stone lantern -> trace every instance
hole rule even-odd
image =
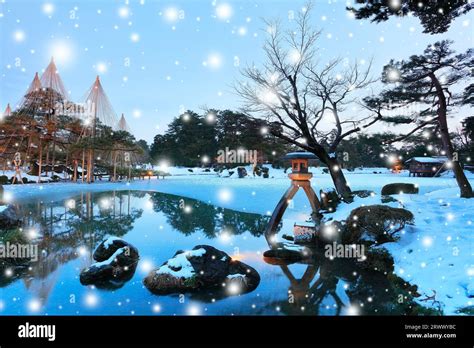
[[[319,200],[311,186],[312,173],[309,172],[309,159],[318,159],[314,154],[307,152],[292,152],[294,153],[289,153],[283,158],[291,161],[291,172],[288,176],[291,180],[291,184],[278,203],[274,210],[264,235],[269,236],[275,233],[276,229],[282,218],[282,217],[290,202],[300,188],[303,189],[308,199],[312,209],[312,221],[311,226],[308,226],[308,222],[301,223],[294,226],[295,238],[300,232],[305,233],[314,234],[317,224],[319,224],[321,218],[320,209],[320,204]]]

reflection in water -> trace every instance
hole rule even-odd
[[[269,221],[270,217],[257,214],[239,212],[214,206],[203,202],[190,199],[184,199],[178,196],[158,193],[152,195],[153,209],[162,212],[167,216],[167,221],[172,227],[185,235],[189,235],[198,232],[202,232],[209,238],[215,238],[223,231],[233,235],[239,235],[245,232],[249,232],[256,237],[260,237]]]
[[[0,233],[0,242],[23,244],[32,243],[37,244],[40,253],[38,262],[18,259],[0,259],[0,287],[5,287],[20,279],[24,282],[25,286],[42,304],[46,303],[50,293],[58,281],[58,267],[78,258],[81,263],[77,272],[93,263],[92,252],[107,236],[123,237],[132,229],[135,221],[142,216],[143,210],[133,207],[132,200],[136,201],[142,199],[152,203],[154,211],[163,213],[171,227],[187,236],[199,231],[209,238],[215,238],[222,231],[237,235],[247,231],[256,237],[260,236],[270,217],[254,214],[242,213],[212,206],[208,204],[190,199],[186,199],[185,205],[192,208],[192,214],[188,214],[181,197],[159,193],[150,193],[138,191],[115,191],[113,192],[95,193],[87,192],[66,201],[52,202],[39,201],[17,205],[22,219],[21,229]],[[121,287],[134,276],[136,264],[119,282],[101,285],[96,288],[115,290]]]
[[[322,248],[313,247],[311,256],[304,261],[306,269],[300,279],[292,273],[289,265],[282,260],[276,264],[274,260],[268,262],[276,267],[280,267],[282,272],[289,279],[288,298],[268,304],[265,308],[277,308],[281,312],[288,315],[409,315],[427,314],[434,315],[440,314],[440,309],[428,309],[421,306],[414,301],[414,297],[419,295],[416,287],[406,282],[394,273],[393,260],[389,254],[382,250],[368,251],[366,260],[361,262],[354,258],[335,258],[331,259],[325,256]],[[272,236],[266,236],[270,248],[275,245]]]
[[[0,232],[0,241],[21,244],[36,243],[40,252],[38,263],[27,259],[0,259],[0,293],[6,309],[1,313],[22,314],[39,313],[29,310],[29,298],[35,299],[31,306],[49,314],[130,314],[132,308],[136,314],[156,315],[156,304],[169,315],[186,315],[197,303],[206,308],[206,314],[240,314],[336,315],[341,314],[438,314],[421,308],[412,300],[417,289],[393,274],[393,261],[386,257],[369,258],[370,263],[338,258],[331,261],[315,249],[312,258],[303,263],[270,265],[263,262],[261,252],[266,244],[262,234],[269,220],[268,216],[238,212],[213,206],[199,201],[166,194],[128,191],[97,193],[83,193],[65,201],[52,202],[30,201],[17,205],[22,217],[22,229]],[[194,294],[187,297],[190,307],[183,306],[176,296],[153,296],[143,286],[142,268],[148,261],[157,267],[180,249],[190,248],[202,243],[203,236],[218,248],[243,249],[236,257],[256,268],[262,278],[256,292],[222,299],[217,292],[208,296]],[[91,252],[108,236],[122,237],[138,248],[141,258],[138,268],[118,283],[106,285],[107,295],[100,299],[100,291],[80,284],[79,273],[93,262]],[[223,230],[235,236],[228,244],[218,237]],[[68,303],[70,294],[75,294],[87,302]],[[134,308],[125,307],[129,299]],[[157,224],[170,228],[157,229]],[[397,301],[401,295],[403,302]]]
[[[128,192],[98,193],[83,193],[79,196],[64,202],[55,202],[47,203],[40,201],[16,206],[22,217],[21,229],[2,234],[2,243],[19,244],[37,244],[40,254],[37,261],[12,259],[3,259],[0,263],[0,286],[4,287],[18,279],[22,279],[27,289],[42,303],[46,302],[58,279],[58,267],[92,250],[108,235],[122,236],[132,229],[133,222],[142,215],[142,210],[131,207],[130,202],[130,196],[140,194]]]

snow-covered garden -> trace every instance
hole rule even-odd
[[[394,258],[396,274],[418,287],[419,296],[416,300],[423,306],[441,308],[444,314],[458,314],[471,312],[474,300],[474,236],[472,232],[474,219],[474,200],[459,198],[459,191],[452,173],[448,172],[437,178],[409,177],[406,171],[395,174],[384,168],[367,168],[344,172],[353,190],[368,190],[374,192],[366,198],[355,197],[353,203],[341,203],[333,213],[325,214],[325,219],[341,221],[346,219],[356,207],[382,204],[380,188],[389,183],[413,183],[420,189],[418,194],[398,194],[391,196],[396,199],[383,204],[408,210],[414,214],[414,223],[405,227],[400,234],[400,239],[383,245]],[[4,196],[9,203],[21,203],[37,197],[45,200],[66,198],[79,192],[127,191],[127,190],[165,193],[190,198],[209,203],[215,206],[243,212],[270,215],[290,182],[287,174],[281,169],[270,169],[270,178],[248,176],[239,180],[235,172],[229,177],[227,172],[218,174],[199,168],[182,168],[170,167],[170,175],[164,179],[140,180],[129,182],[97,182],[93,185],[72,183],[52,183],[5,186]],[[307,219],[311,210],[305,196],[300,193],[293,199],[284,217],[285,230],[279,233],[290,233],[294,222]],[[325,189],[332,187],[330,176],[322,172],[322,168],[309,168],[314,175],[311,181],[314,190]],[[467,176],[472,180],[474,176],[467,172]],[[261,251],[265,252],[265,242]]]

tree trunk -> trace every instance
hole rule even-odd
[[[46,146],[46,150],[47,150],[46,154],[46,158],[45,162],[46,164],[46,168],[45,173],[47,178],[49,176],[49,172],[48,168],[49,162],[49,141]]]
[[[336,188],[336,190],[341,197],[346,201],[352,201],[352,192],[342,171],[342,167],[341,166],[336,158],[329,158],[326,164],[328,167],[329,172]]]
[[[450,138],[447,121],[447,106],[446,99],[444,92],[440,83],[433,72],[430,76],[431,80],[435,86],[439,101],[439,106],[437,111],[440,134],[444,150],[452,165],[452,167],[457,183],[460,189],[460,196],[464,198],[470,198],[474,197],[471,185],[465,175],[458,158],[454,158],[454,149]]]
[[[54,168],[56,160],[56,134],[54,131],[53,136],[52,153],[52,171],[51,176],[52,178],[55,174]]]
[[[323,162],[323,163],[327,165],[329,173],[336,189],[337,193],[341,196],[344,201],[352,201],[352,192],[342,171],[342,167],[336,157],[330,157],[326,150],[322,147],[312,152]]]
[[[90,183],[94,181],[94,169],[93,156],[94,158],[93,150],[91,149],[89,149],[88,160],[88,169],[87,182]]]
[[[41,179],[42,163],[42,156],[43,158],[42,149],[42,142],[40,137],[39,142],[39,154],[38,171],[38,183],[41,183]]]
[[[65,164],[65,169],[66,167],[65,175],[65,179],[69,180],[68,166],[69,156],[69,152],[66,153]]]
[[[116,182],[117,164],[117,154],[114,153],[112,154],[113,158],[113,180],[111,181]]]
[[[26,159],[28,162],[30,155],[32,139],[32,136],[31,131],[28,137],[28,142],[26,155]]]
[[[77,177],[78,169],[77,171],[78,164],[77,160],[73,160],[74,171],[73,176],[73,181],[76,182],[77,182]]]
[[[85,164],[85,150],[83,150],[82,153],[82,159],[81,176],[81,182],[84,183]]]

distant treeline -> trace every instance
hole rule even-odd
[[[258,151],[259,163],[270,163],[277,167],[289,165],[281,158],[287,153],[298,149],[273,136],[267,127],[265,120],[253,119],[241,113],[228,110],[212,110],[201,115],[189,110],[173,120],[169,125],[165,133],[156,135],[149,149],[150,157],[154,164],[165,160],[169,165],[186,166],[211,166],[218,165],[218,151],[233,150]],[[442,145],[434,130],[427,129],[423,133],[409,137],[400,145],[396,147],[389,142],[397,136],[390,132],[366,134],[361,133],[342,142],[338,151],[338,157],[345,168],[370,167],[390,167],[396,159],[402,161],[415,156],[431,156],[442,155]],[[457,134],[452,134],[456,148],[459,153],[464,164],[469,164],[469,158],[474,159],[474,117],[468,117],[463,121],[462,127]],[[242,163],[229,163],[224,165],[231,167]]]

